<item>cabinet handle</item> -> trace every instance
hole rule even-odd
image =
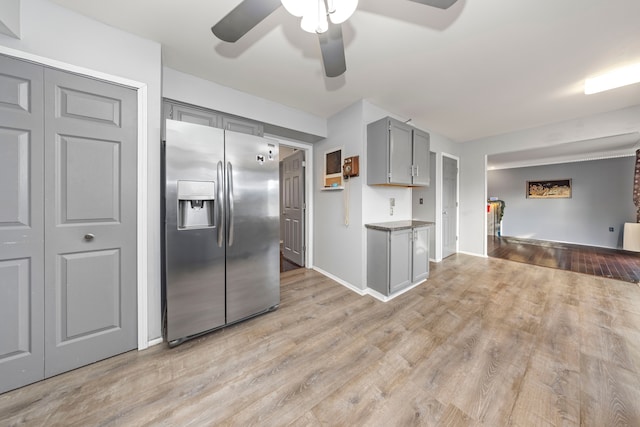
[[[84,239],[87,241],[90,241],[94,239],[95,235],[91,233],[88,233],[84,235]]]

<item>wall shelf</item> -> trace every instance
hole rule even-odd
[[[322,186],[321,191],[337,191],[342,190],[345,188],[342,186],[339,186],[335,187],[323,187]]]

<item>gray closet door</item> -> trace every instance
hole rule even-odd
[[[45,282],[45,376],[51,376],[137,347],[136,268],[137,97],[134,90],[45,68]]]
[[[43,220],[43,133],[42,68],[29,63],[0,56],[0,393],[44,378],[44,313],[43,244],[44,237]]]

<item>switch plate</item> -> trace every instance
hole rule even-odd
[[[419,198],[419,204],[422,205],[423,203],[423,198]]]

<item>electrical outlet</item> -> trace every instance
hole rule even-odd
[[[390,205],[390,216],[393,216],[394,212],[395,200],[395,198],[391,198],[389,199]]]
[[[609,232],[614,232],[614,227],[609,227]]]

